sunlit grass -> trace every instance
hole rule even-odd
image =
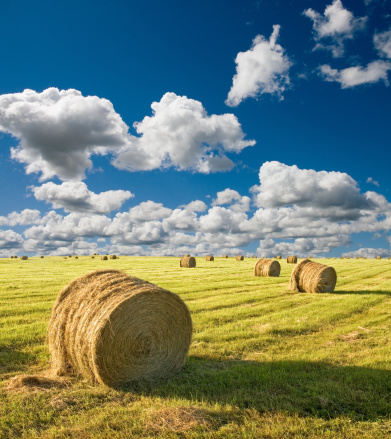
[[[77,259],[57,257],[0,260],[0,437],[89,438],[159,437],[306,438],[326,437],[381,438],[391,435],[391,260],[316,260],[336,267],[338,280],[335,292],[323,294],[296,293],[286,289],[294,265],[281,261],[281,275],[277,278],[260,278],[253,275],[255,259],[240,261],[216,257],[213,263],[197,257],[197,268],[179,268],[179,258],[120,257],[116,260],[103,261],[85,256]],[[46,342],[46,330],[52,306],[59,291],[73,279],[89,271],[103,267],[117,268],[179,294],[189,307],[193,319],[194,331],[188,361],[182,370],[170,380],[151,386],[131,387],[116,391],[78,381],[68,387],[39,391],[10,392],[6,388],[9,378],[17,374],[42,372],[48,367],[49,357]]]

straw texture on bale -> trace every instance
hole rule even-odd
[[[287,263],[292,263],[296,264],[297,262],[297,257],[295,256],[288,256],[287,259]]]
[[[241,261],[244,260],[244,256],[242,255],[237,255],[236,258],[237,261]]]
[[[196,259],[193,257],[185,255],[185,256],[182,257],[180,261],[180,267],[191,268],[197,267],[196,266]]]
[[[101,256],[101,260],[108,260],[108,257],[106,256]]]
[[[207,255],[206,257],[206,261],[214,261],[214,256],[210,255]]]
[[[26,260],[29,258],[26,256],[21,256],[20,259],[22,260]]]
[[[117,270],[99,270],[87,274],[73,281],[61,291],[53,307],[48,328],[48,339],[49,349],[52,359],[52,371],[56,376],[76,374],[110,387],[117,387],[122,384],[134,381],[150,381],[171,376],[182,367],[186,359],[192,335],[192,320],[187,307],[180,297],[170,291]]]
[[[297,264],[293,271],[290,279],[289,288],[291,290],[301,292],[319,293],[328,292],[333,292],[337,281],[337,275],[335,269],[326,265],[311,261],[307,259],[305,259]]]
[[[257,262],[254,269],[254,275],[257,276],[274,277],[278,277],[280,274],[281,267],[280,266],[280,262],[262,258],[257,261]]]

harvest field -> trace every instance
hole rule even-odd
[[[274,278],[254,277],[255,259],[216,258],[212,263],[198,256],[196,268],[179,268],[179,257],[121,257],[115,260],[101,261],[99,257],[80,256],[76,258],[53,257],[21,259],[0,259],[0,399],[0,438],[7,438],[207,438],[391,438],[391,260],[357,259],[319,259],[315,261],[334,266],[339,277],[334,293],[314,294],[291,292],[287,288],[294,265],[281,260],[281,275]],[[52,306],[59,291],[72,280],[92,270],[109,267],[124,270],[127,274],[147,280],[180,295],[190,309],[194,327],[193,338],[187,363],[172,379],[150,385],[138,383],[116,391],[83,380],[68,379],[51,388],[25,387],[8,390],[9,379],[19,374],[41,374],[48,369],[50,359],[45,337]]]

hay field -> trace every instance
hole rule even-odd
[[[215,258],[213,263],[197,256],[197,268],[179,268],[179,258],[121,257],[105,261],[80,256],[76,258],[54,257],[0,260],[0,438],[7,438],[268,438],[382,438],[391,436],[391,260],[315,259],[336,268],[338,279],[334,293],[314,294],[291,292],[287,288],[294,265],[280,259],[281,275],[277,277],[254,277],[255,259]],[[49,355],[45,337],[51,309],[59,290],[75,278],[97,268],[115,268],[158,285],[180,295],[190,309],[194,327],[193,339],[186,365],[173,379],[150,386],[141,384],[117,390],[92,385],[82,380],[67,380],[52,388],[24,387],[12,390],[6,389],[10,378],[18,374],[38,374],[48,368]]]

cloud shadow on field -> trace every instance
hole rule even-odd
[[[312,416],[330,419],[342,416],[361,421],[378,419],[384,417],[388,417],[391,411],[391,371],[352,366],[336,366],[322,362],[293,361],[259,362],[236,360],[218,361],[194,356],[189,358],[183,369],[172,379],[167,382],[151,386],[137,384],[121,389],[150,396],[187,399],[193,401],[205,401],[212,404],[216,403],[233,405],[241,409],[255,409],[261,413],[282,411],[291,415]]]

